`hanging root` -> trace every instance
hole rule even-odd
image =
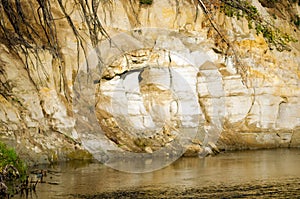
[[[60,75],[59,80],[59,92],[64,92],[65,99],[69,102],[71,102],[70,90],[66,76],[66,69],[61,50],[62,46],[58,38],[59,31],[58,33],[53,13],[54,7],[53,7],[56,2],[49,0],[30,0],[26,1],[16,0],[0,0],[0,43],[4,44],[9,49],[22,61],[27,71],[29,78],[38,90],[47,84],[46,80],[50,78],[40,56],[40,52],[47,51],[52,55],[57,64],[58,70]],[[100,5],[101,0],[92,0],[90,4],[87,0],[80,0],[74,2],[75,6],[83,15],[87,28],[88,26],[90,40],[93,46],[96,48],[102,38],[111,40],[109,35],[104,28],[98,16],[97,11]],[[87,60],[87,53],[83,43],[86,43],[80,34],[71,17],[66,11],[64,0],[57,0],[61,12],[72,30],[77,42],[77,72],[80,64],[80,48],[82,51],[86,60]],[[37,71],[38,77],[38,83],[31,72],[31,67],[35,67],[34,70]],[[100,55],[99,57],[98,55],[99,63],[101,63]]]

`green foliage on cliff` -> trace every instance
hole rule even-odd
[[[153,2],[153,0],[140,0],[140,4],[151,5]]]
[[[276,28],[272,22],[268,21],[262,17],[255,6],[251,5],[248,1],[242,0],[221,0],[223,3],[221,9],[227,16],[231,17],[235,17],[239,20],[242,16],[248,20],[248,25],[250,29],[255,29],[257,35],[262,34],[263,36],[269,44],[270,48],[275,47],[278,51],[290,50],[288,43],[292,41],[293,42],[297,42],[292,36],[287,34]],[[276,3],[278,0],[272,0],[271,3]],[[297,22],[293,22],[296,24]]]
[[[237,17],[238,19],[241,17],[245,17],[249,20],[250,20],[259,16],[259,14],[257,8],[246,1],[239,0],[237,1],[222,0],[223,4],[224,3],[222,7],[221,7],[223,11],[227,16],[232,17]]]
[[[295,25],[296,26],[299,28],[300,26],[300,19],[299,15],[295,15],[295,19],[294,17],[293,22]],[[299,2],[300,2],[300,1],[299,0]]]
[[[7,147],[4,143],[0,142],[0,171],[7,165],[11,165],[15,167],[19,172],[21,176],[21,178],[23,178],[25,177],[27,168],[25,163],[20,159],[14,149]]]

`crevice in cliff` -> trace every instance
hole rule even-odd
[[[170,78],[170,89],[173,85],[173,81],[172,83],[173,80],[171,68],[172,58],[171,57],[171,53],[172,52],[168,51],[168,62],[169,60],[168,65],[168,70]]]
[[[198,7],[199,3],[198,5],[198,0],[193,0],[193,4],[195,5],[195,14],[194,23],[196,23],[198,19],[199,13],[199,8]]]
[[[248,128],[249,127],[249,123],[248,118],[250,115],[255,103],[256,99],[256,93],[255,86],[254,88],[251,84],[250,87],[252,88],[253,92],[250,97],[251,97],[251,104],[248,111],[247,112],[245,118],[245,124]]]
[[[11,83],[5,79],[7,79],[7,74],[6,76],[5,72],[2,67],[2,63],[3,64],[5,63],[0,62],[0,83],[1,81],[0,88],[0,92],[1,90],[0,94],[7,100],[8,100],[9,96],[10,98],[13,93],[12,92]]]
[[[203,101],[204,98],[200,97],[198,97],[198,100],[201,111],[203,113],[206,124],[204,125],[207,125],[211,123],[211,119],[208,113],[207,112],[206,106],[204,102]]]
[[[131,71],[125,70],[121,73],[115,73],[115,75],[113,76],[104,76],[100,79],[108,80],[108,81],[113,79],[118,76],[119,77],[121,78],[119,79],[124,79],[126,76],[127,75],[134,72],[141,71],[144,69],[142,68],[143,69],[129,70]],[[99,80],[99,84],[101,81],[102,80]]]
[[[288,104],[288,98],[284,96],[281,96],[281,99],[278,105],[278,109],[277,110],[275,124],[279,121],[282,113],[282,111],[286,110],[285,109],[284,104],[285,106],[287,102]]]
[[[175,18],[174,19],[173,23],[173,27],[176,27],[175,24],[178,19],[178,15],[180,14],[180,9],[179,0],[175,0],[176,10]]]

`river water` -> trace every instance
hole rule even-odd
[[[202,158],[181,158],[167,167],[154,172],[138,174],[126,173],[115,170],[98,163],[73,162],[56,165],[46,167],[49,171],[45,179],[46,183],[38,184],[36,193],[29,194],[29,198],[37,198],[41,199],[54,198],[52,199],[61,198],[300,198],[300,149],[278,149],[274,150],[264,150],[250,151],[228,152],[212,157]]]

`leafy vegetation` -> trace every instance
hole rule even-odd
[[[295,25],[296,26],[299,28],[300,26],[300,19],[299,15],[295,15],[294,20],[293,18],[293,22]]]
[[[292,0],[293,3],[298,3],[299,7],[300,5],[300,0]]]
[[[139,0],[140,4],[151,5],[153,2],[153,0],[140,0],[140,2]]]
[[[224,3],[222,7],[221,7],[225,14],[230,17],[237,17],[238,19],[241,17],[246,17],[248,20],[253,18],[257,18],[259,15],[257,8],[253,6],[246,1],[239,1],[241,0],[236,1],[222,0],[223,4]]]
[[[293,42],[297,41],[293,37],[283,32],[277,28],[270,22],[262,18],[258,11],[256,7],[252,5],[248,1],[242,0],[220,0],[224,3],[222,4],[221,9],[225,14],[230,17],[235,17],[239,19],[244,16],[248,21],[248,25],[250,29],[255,29],[258,36],[261,33],[268,43],[271,49],[274,46],[278,51],[290,50],[288,43],[292,41]],[[270,3],[276,3],[278,0],[270,0]],[[300,23],[299,21],[294,23]]]
[[[25,163],[19,158],[14,149],[7,147],[4,143],[0,142],[0,171],[2,171],[7,165],[11,165],[15,167],[19,172],[20,176],[24,179],[26,176],[26,172],[27,168]]]

